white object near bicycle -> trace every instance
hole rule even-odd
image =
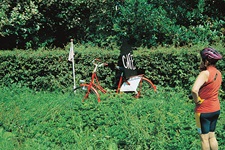
[[[123,83],[120,89],[120,91],[124,92],[129,91],[131,91],[138,92],[136,91],[142,77],[140,76],[135,76],[130,78],[129,77],[128,81]]]
[[[87,82],[84,80],[80,80],[80,82],[81,84]],[[85,86],[84,87],[83,85],[82,90],[87,90]]]

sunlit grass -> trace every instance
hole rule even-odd
[[[101,95],[102,101],[98,104],[87,101],[83,102],[70,93],[48,92],[37,92],[24,88],[8,88],[2,87],[0,91],[0,149],[8,150],[15,149],[39,149],[43,150],[50,149],[98,149],[102,150],[109,149],[165,149],[177,150],[190,149],[200,149],[200,145],[199,138],[195,129],[195,122],[193,112],[194,104],[189,100],[186,92],[178,88],[175,89],[171,88],[157,87],[158,92],[152,94],[146,99],[136,99],[125,93],[117,95],[107,94]],[[224,138],[225,136],[224,127],[225,115],[221,113],[217,128],[220,150],[225,148]],[[224,100],[222,104],[224,107]]]

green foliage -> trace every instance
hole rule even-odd
[[[97,46],[112,49],[120,45],[123,38],[129,38],[134,46],[139,47],[144,46],[149,47],[175,45],[175,46],[192,45],[203,42],[207,42],[211,44],[224,41],[224,24],[225,16],[223,8],[224,0],[211,1],[207,0],[189,1],[181,1],[173,0],[169,1],[147,0],[118,0],[114,1],[98,0],[77,0],[73,1],[69,0],[52,1],[54,0],[42,1],[38,0],[28,1],[11,1],[7,0],[1,3],[0,17],[2,18],[0,22],[0,40],[1,44],[0,49],[12,49],[16,48],[25,49],[37,49],[41,47],[64,47],[71,37],[77,43],[88,44],[93,46]]]
[[[9,86],[12,84],[17,84],[21,86],[26,86],[32,89],[54,91],[54,90],[67,91],[72,89],[73,82],[72,63],[68,61],[69,47],[67,51],[58,49],[52,50],[24,51],[20,50],[10,51],[0,51],[0,60],[1,64],[0,69],[0,84],[3,86]],[[152,49],[150,50],[141,48],[133,51],[133,55],[139,74],[144,73],[146,77],[150,79],[154,84],[163,86],[178,87],[182,87],[188,91],[189,91],[199,71],[198,70],[200,62],[199,50],[204,48],[206,46],[197,46],[189,48],[187,47],[177,48],[172,47],[170,48],[166,48],[160,47],[156,50]],[[76,84],[78,85],[80,80],[85,79],[87,83],[90,79],[92,71],[94,67],[91,63],[93,59],[98,58],[107,63],[117,63],[118,56],[120,52],[116,50],[111,51],[94,47],[75,46],[75,66]],[[108,67],[103,67],[98,69],[98,76],[104,88],[109,88],[114,84],[115,72]],[[223,60],[218,62],[217,66],[222,72],[224,78],[225,71],[224,73],[225,62],[223,57]],[[223,46],[218,45],[214,47],[224,55]],[[222,90],[221,94],[224,95],[225,88],[223,83],[222,85]]]
[[[203,49],[205,46],[195,46],[190,48],[186,47],[178,48],[157,48],[157,50],[153,50],[151,51],[142,49],[134,51],[134,59],[138,68],[140,69],[140,72],[144,72],[147,77],[152,80],[154,84],[163,86],[178,87],[182,87],[188,91],[189,91],[194,82],[194,81],[197,76],[199,72],[199,66],[201,61],[199,53],[199,50]],[[225,62],[223,57],[223,60],[218,62],[217,65],[218,69],[222,71],[223,77],[225,73],[223,68],[225,67]],[[222,48],[221,45],[211,46],[218,50],[224,55],[223,46]],[[224,98],[224,84],[222,84],[222,89],[221,93]]]
[[[83,103],[78,99],[68,93],[63,94],[56,92],[52,93],[48,92],[36,92],[23,87],[14,86],[13,88],[0,88],[0,138],[1,140],[0,149],[91,149],[96,149],[103,150],[112,148],[112,150],[119,149],[164,149],[168,150],[198,149],[200,148],[200,140],[195,127],[195,121],[193,111],[194,105],[187,97],[186,92],[179,88],[167,88],[159,86],[157,94],[153,94],[147,99],[130,99],[130,97],[125,95],[106,96],[100,104],[94,104],[87,101]],[[223,139],[225,138],[224,129],[224,115],[222,112],[219,121],[218,119],[217,133],[220,149],[224,149],[225,144]],[[222,109],[225,104],[224,101],[221,101]]]
[[[6,1],[5,3],[1,3],[1,4],[4,9],[0,11],[2,11],[3,17],[4,19],[1,20],[1,24],[0,28],[1,30],[0,34],[3,41],[5,46],[9,49],[15,48],[17,47],[11,47],[16,45],[14,44],[19,44],[19,45],[23,44],[23,48],[30,48],[32,47],[39,42],[39,38],[37,37],[37,33],[41,27],[40,28],[41,24],[36,20],[41,19],[41,15],[39,12],[38,7],[33,1],[25,2],[18,2],[20,3]]]
[[[59,51],[55,50],[57,51],[37,51],[39,52],[31,51],[26,51],[22,53],[20,52],[22,51],[6,51],[4,52],[4,56],[2,55],[0,56],[1,58],[1,84],[3,85],[9,86],[14,83],[16,83],[22,86],[26,86],[37,90],[43,89],[41,90],[53,90],[58,89],[63,86],[65,86],[69,83],[64,82],[63,84],[62,80],[66,81],[69,77],[68,70],[68,66],[65,62],[62,57],[63,51]]]
[[[53,91],[58,89],[62,91],[70,89],[73,82],[72,71],[72,63],[68,61],[68,55],[69,51],[55,49],[51,51],[52,50],[24,51],[20,50],[10,51],[0,51],[1,64],[0,69],[1,67],[0,76],[1,76],[0,83],[3,86],[9,86],[15,83],[21,86],[25,86],[37,90],[46,90]],[[81,78],[85,77],[90,80],[90,75],[92,71],[92,63],[91,63],[94,58],[99,58],[107,62],[116,61],[118,52],[114,51],[115,55],[110,55],[109,51],[103,51],[96,48],[90,48],[80,47],[78,51],[75,55],[76,73],[77,84]],[[110,70],[111,69],[107,68],[101,72],[100,79],[102,79],[106,76],[108,76],[108,82],[113,82],[109,80],[111,80],[114,74],[111,74]]]
[[[170,43],[169,43],[171,39],[171,35],[175,34],[171,29],[175,27],[175,22],[167,16],[167,13],[163,7],[159,6],[160,7],[155,7],[150,3],[145,2],[147,1],[126,1],[123,5],[119,7],[119,13],[115,23],[114,24],[114,30],[117,31],[118,35],[123,36],[121,37],[131,38],[135,39],[137,42],[136,44],[140,46],[140,45],[145,46],[158,46],[158,43],[163,43],[172,44]]]

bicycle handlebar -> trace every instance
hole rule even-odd
[[[101,63],[103,62],[99,59],[97,58],[92,61],[92,62],[95,66],[100,67],[109,65],[106,63]],[[97,61],[99,62],[96,62]]]

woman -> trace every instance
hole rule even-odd
[[[215,49],[211,48],[204,48],[200,53],[202,60],[200,67],[201,72],[199,74],[192,88],[192,94],[194,101],[196,105],[195,110],[195,116],[197,128],[200,135],[201,141],[202,150],[218,150],[218,144],[217,140],[215,136],[215,131],[217,120],[220,114],[220,103],[218,97],[218,93],[222,82],[222,78],[221,73],[216,67],[216,62],[222,58],[221,54],[218,53]]]

